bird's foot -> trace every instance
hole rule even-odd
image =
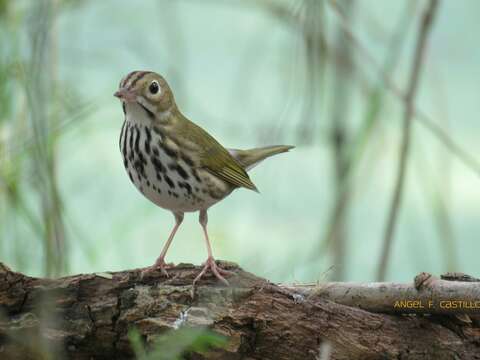
[[[216,263],[214,258],[210,256],[204,264],[204,266],[202,270],[193,281],[194,288],[198,280],[205,274],[208,269],[210,269],[217,279],[221,281],[227,286],[229,286],[229,282],[223,277],[226,276],[233,275],[236,273],[229,271],[225,270],[219,267]]]
[[[160,271],[165,277],[169,277],[169,273],[165,269],[174,267],[173,263],[168,264],[162,259],[157,259],[155,263],[152,265],[142,270],[142,277],[146,274],[151,272]]]

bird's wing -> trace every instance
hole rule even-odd
[[[187,119],[188,124],[188,130],[179,132],[184,135],[180,138],[176,138],[182,143],[187,143],[195,155],[200,167],[205,169],[214,175],[231,184],[238,187],[243,187],[254,191],[258,191],[256,187],[250,179],[245,170],[233,156],[219,143],[209,134],[200,127]]]

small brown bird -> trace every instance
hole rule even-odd
[[[194,284],[210,269],[217,278],[228,285],[224,276],[231,274],[217,265],[213,257],[207,230],[207,210],[213,205],[223,199],[235,189],[241,187],[256,191],[256,187],[250,179],[246,171],[250,169],[269,156],[288,151],[293,146],[273,146],[248,150],[226,149],[204,130],[186,118],[178,109],[172,91],[163,77],[156,73],[148,71],[133,71],[121,80],[118,91],[113,94],[121,100],[125,119],[121,132],[119,144],[126,170],[131,180],[143,195],[157,205],[174,213],[176,223],[156,262],[150,269],[161,270],[167,277],[165,258],[168,249],[184,217],[184,213],[199,211],[199,220],[204,232],[208,253],[208,257],[202,270],[194,280]]]

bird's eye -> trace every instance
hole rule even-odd
[[[157,81],[155,79],[154,82],[153,80],[149,86],[149,90],[151,94],[157,94],[159,90],[159,85]]]

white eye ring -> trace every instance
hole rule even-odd
[[[160,86],[157,80],[153,80],[150,84],[149,86],[149,90],[151,94],[155,95],[159,93],[160,89]]]

